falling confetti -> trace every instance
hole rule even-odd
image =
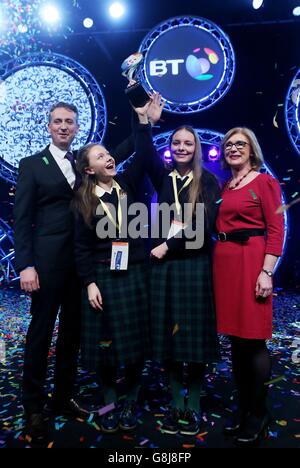
[[[277,117],[278,111],[276,111],[275,116],[273,118],[273,123],[274,127],[279,128],[277,121]]]
[[[292,206],[300,202],[300,197],[285,205],[283,205],[278,207],[276,211],[276,214],[280,214],[284,212],[285,211],[286,211]]]

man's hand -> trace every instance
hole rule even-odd
[[[39,278],[35,268],[33,267],[29,267],[20,272],[20,283],[21,289],[25,291],[26,292],[31,292],[38,291],[40,288],[39,282]]]

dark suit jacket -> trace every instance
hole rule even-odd
[[[18,272],[29,266],[34,266],[39,271],[52,271],[72,268],[74,264],[74,242],[73,238],[74,228],[73,216],[70,210],[70,203],[73,197],[73,191],[67,180],[51,154],[48,147],[41,152],[29,157],[23,158],[20,162],[14,209],[14,232],[16,267]],[[117,164],[133,153],[134,149],[134,138],[132,135],[119,145],[112,152]]]
[[[69,206],[73,196],[73,191],[47,147],[41,153],[22,159],[20,163],[14,210],[14,233],[16,260],[16,267],[19,272],[28,266],[35,266],[38,271],[51,271],[71,268],[74,264],[73,245],[73,221]]]

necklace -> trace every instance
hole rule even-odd
[[[234,185],[230,186],[230,184],[232,181],[232,179],[230,179],[227,183],[227,188],[230,190],[232,190],[238,186],[239,186],[239,185],[243,179],[245,179],[249,173],[254,169],[252,168],[250,168],[250,170],[237,180],[237,181]]]

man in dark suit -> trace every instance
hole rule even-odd
[[[79,130],[77,107],[69,104],[59,102],[50,109],[48,128],[53,142],[45,149],[39,153],[21,160],[19,170],[14,211],[15,248],[17,269],[20,274],[20,282],[22,290],[32,293],[31,313],[32,317],[26,339],[23,381],[23,402],[26,420],[26,433],[37,439],[43,439],[46,433],[43,412],[45,403],[44,386],[47,373],[47,359],[56,319],[60,308],[58,336],[56,346],[56,360],[54,382],[53,402],[52,406],[56,413],[84,418],[89,414],[79,406],[73,398],[74,384],[76,376],[80,337],[80,315],[81,289],[75,269],[73,249],[73,223],[70,205],[74,191],[74,187],[78,182],[74,166],[73,155],[69,152],[71,144]]]

